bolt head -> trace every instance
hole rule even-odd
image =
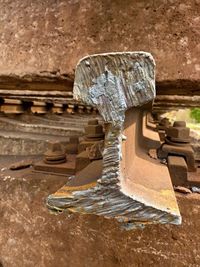
[[[51,152],[62,151],[62,148],[60,142],[49,142],[48,145],[48,150],[53,151]]]
[[[103,129],[102,125],[89,125],[85,127],[85,134],[88,136],[92,136],[96,137],[94,136],[99,136],[100,134],[100,136],[104,135],[103,130]]]
[[[173,126],[171,126],[168,128],[166,130],[167,137],[168,137],[172,140],[180,142],[187,142],[189,141],[190,133],[190,128],[188,128],[186,127],[186,123],[183,121],[176,121],[178,122],[174,122]]]
[[[162,126],[169,127],[171,123],[170,122],[168,118],[164,118],[160,120],[159,125]]]
[[[173,123],[173,127],[179,128],[180,127],[186,128],[186,122],[184,121],[176,121]]]

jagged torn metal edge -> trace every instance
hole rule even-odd
[[[94,57],[100,57],[97,55],[87,57],[80,61],[77,66],[74,87],[74,94],[76,99],[82,100],[85,104],[89,104],[97,107],[105,122],[109,123],[109,130],[105,138],[105,147],[103,155],[103,173],[101,178],[98,182],[96,186],[86,190],[78,191],[74,191],[69,195],[65,197],[50,195],[47,200],[47,206],[51,209],[59,210],[68,209],[74,212],[101,215],[107,218],[116,218],[119,222],[146,223],[159,223],[163,224],[168,223],[177,224],[181,224],[181,215],[175,212],[167,210],[162,210],[158,208],[150,206],[146,203],[144,203],[124,194],[121,190],[119,185],[121,145],[121,136],[123,129],[123,124],[125,116],[125,111],[130,107],[142,105],[154,99],[155,95],[155,82],[153,69],[155,65],[153,58],[149,53],[141,52],[134,53],[129,52],[125,53],[113,53],[108,55],[114,56],[119,55],[132,56],[136,61],[136,68],[132,67],[134,72],[138,70],[141,79],[146,82],[138,84],[134,87],[134,80],[132,88],[128,88],[129,94],[123,92],[127,89],[120,85],[118,80],[113,78],[112,73],[109,69],[105,69],[106,77],[101,76],[93,85],[88,88],[85,84],[81,84],[81,82],[88,79],[88,73],[84,74],[83,61],[87,66]],[[104,100],[109,99],[113,102],[113,99],[117,100],[114,106],[107,102],[102,103],[102,96]],[[146,72],[144,66],[140,67],[143,61],[148,61],[149,66]],[[104,88],[102,91],[102,80],[106,78],[106,83],[104,83]],[[102,67],[100,62],[97,69]],[[106,57],[108,54],[101,54]],[[81,74],[87,75],[84,78]],[[128,224],[125,228],[129,229]],[[141,88],[137,87],[141,85]]]

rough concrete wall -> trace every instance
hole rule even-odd
[[[0,0],[0,75],[13,73],[19,75],[30,73],[36,73],[42,75],[50,72],[59,75],[63,74],[68,76],[73,77],[74,69],[78,60],[84,56],[94,53],[116,51],[133,51],[142,50],[152,53],[157,63],[157,81],[164,81],[168,80],[173,81],[182,79],[191,81],[199,80],[200,66],[199,58],[200,56],[200,46],[199,42],[200,34],[200,0],[159,0],[155,1],[151,0],[147,1],[143,0],[117,0],[113,1],[105,0],[62,0],[58,1],[52,0],[25,0]]]
[[[69,215],[65,213],[58,215],[50,214],[45,205],[45,200],[49,193],[55,191],[66,182],[66,178],[44,175],[32,174],[26,170],[13,172],[7,171],[0,173],[0,192],[2,200],[0,203],[0,261],[4,267],[106,267],[146,267],[150,266],[157,267],[200,267],[200,248],[199,235],[200,222],[199,218],[200,208],[200,195],[196,194],[178,197],[178,201],[183,218],[183,223],[181,226],[159,225],[151,225],[142,230],[134,230],[130,231],[122,230],[117,222],[111,219],[107,220],[101,217],[75,214]],[[0,161],[0,168],[3,166]]]

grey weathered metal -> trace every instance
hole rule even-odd
[[[90,183],[78,183],[76,177],[69,183],[54,194],[48,197],[47,204],[51,209],[57,209],[61,210],[66,208],[72,211],[84,213],[91,213],[104,216],[108,218],[114,217],[123,222],[152,223],[166,223],[181,224],[181,218],[171,183],[169,174],[166,166],[159,164],[148,158],[145,149],[152,144],[146,136],[142,127],[143,119],[143,108],[139,107],[151,101],[155,98],[155,72],[154,74],[155,63],[151,54],[143,52],[128,52],[124,53],[111,53],[88,56],[82,59],[78,64],[76,70],[74,86],[74,99],[83,101],[85,105],[90,105],[97,108],[104,120],[106,132],[105,137],[105,148],[103,154],[103,170],[97,176],[99,181],[90,180]]]

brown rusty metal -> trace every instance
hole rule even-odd
[[[102,125],[99,124],[98,119],[92,119],[88,121],[88,125],[86,126],[85,127],[85,139],[88,140],[94,140],[92,139],[98,140],[102,140],[104,138],[104,134]]]
[[[0,111],[6,114],[20,114],[24,113],[24,109],[22,103],[22,101],[21,100],[13,99],[4,99],[2,105],[0,107]]]
[[[47,113],[47,107],[45,102],[39,101],[33,101],[33,105],[31,107],[31,112],[37,114],[43,114]]]
[[[100,124],[99,123],[98,119],[93,119],[89,120],[87,125],[83,128],[85,128],[85,133],[84,138],[80,143],[78,147],[78,152],[80,153],[86,150],[87,148],[92,146],[99,142],[99,141],[104,140],[104,138],[105,134],[103,130],[103,126]]]
[[[167,138],[168,141],[174,142],[175,146],[178,143],[189,143],[190,141],[190,128],[186,127],[186,122],[184,121],[175,121],[173,125],[174,126],[168,126],[166,130]]]
[[[74,92],[75,98],[81,100],[86,104],[92,105],[98,109],[105,122],[105,148],[103,154],[103,167],[101,161],[93,161],[91,164],[99,164],[96,173],[94,166],[89,174],[84,168],[73,180],[71,184],[67,184],[55,193],[48,197],[47,204],[50,209],[59,210],[67,209],[74,212],[101,215],[107,218],[115,218],[121,222],[128,222],[133,224],[164,223],[181,224],[181,218],[172,186],[167,167],[148,157],[148,150],[160,144],[158,135],[146,127],[146,114],[140,106],[153,100],[155,96],[154,63],[152,56],[150,54],[142,52],[128,52],[126,53],[115,53],[95,55],[87,57],[80,61],[77,67],[74,86]],[[92,166],[89,164],[87,168]]]
[[[90,106],[86,106],[86,113],[91,114],[92,112],[92,107]]]
[[[67,177],[68,177],[75,174],[75,162],[76,158],[75,155],[71,154],[72,155],[68,155],[67,161],[63,163],[49,164],[48,164],[43,161],[36,162],[33,167],[34,167],[33,171],[35,172],[39,172],[46,173],[53,175],[61,175]]]
[[[81,152],[77,155],[76,160],[76,172],[79,172],[80,171],[90,164],[91,162],[90,158],[88,156],[87,150],[86,152],[85,150]]]
[[[53,92],[55,91],[50,92],[44,91],[40,96],[41,91],[36,94],[36,92],[30,92],[29,96],[25,90],[24,95],[16,94],[15,90],[13,93],[9,93],[7,97],[0,95],[0,112],[7,114],[20,114],[26,112],[34,114],[47,114],[45,113],[61,114],[65,113],[70,114],[94,114],[98,114],[97,109],[95,109],[90,105],[84,105],[78,101],[72,98],[68,97],[64,97],[60,96],[58,92]],[[47,96],[44,96],[46,92]],[[55,95],[52,94],[55,93]]]
[[[189,92],[187,96],[181,95],[157,95],[155,100],[154,103],[154,107],[163,108],[170,108],[179,109],[195,107],[199,107],[200,105],[200,96],[196,95],[190,95]]]
[[[66,154],[62,148],[60,142],[49,142],[48,146],[48,150],[44,153],[44,162],[47,164],[58,164],[66,162]]]
[[[184,157],[186,161],[188,168],[188,172],[192,172],[196,171],[194,152],[190,144],[190,140],[189,136],[190,132],[190,129],[186,127],[186,123],[183,121],[178,121],[174,122],[173,126],[168,127],[166,131],[167,137],[166,135],[165,141],[158,150],[158,157],[162,159],[164,158],[167,159],[168,155],[172,155]]]
[[[175,146],[171,144],[164,143],[158,151],[158,157],[162,159],[164,158],[167,159],[168,155],[175,155],[184,157],[186,160],[187,165],[188,167],[188,171],[191,172],[195,172],[196,170],[194,154],[194,152],[191,146],[190,145],[182,146]]]
[[[169,157],[168,155],[167,161],[168,167],[172,181],[172,182],[174,186],[184,186],[188,184],[188,169],[187,164],[184,158],[184,157],[174,155],[170,155]]]
[[[166,130],[171,124],[168,118],[165,117],[163,118],[159,121],[157,129],[159,130],[163,130],[166,131]]]
[[[160,118],[162,119],[158,122],[157,126],[157,130],[161,141],[163,142],[165,139],[166,135],[166,131],[171,124],[169,120],[170,119],[163,117],[165,118]]]
[[[82,170],[94,160],[97,160],[102,159],[102,152],[104,145],[104,135],[103,126],[99,123],[98,119],[91,119],[85,127],[85,134],[84,139],[79,143],[78,148],[79,154],[77,155],[76,162],[76,170],[77,172]]]
[[[58,114],[62,114],[64,112],[63,107],[64,106],[60,103],[54,103],[54,104],[51,111],[53,112],[51,113]]]
[[[84,114],[85,112],[85,106],[83,105],[78,105],[78,113],[80,114]]]
[[[68,104],[66,110],[67,113],[70,114],[74,114],[75,112],[75,105],[73,104]]]
[[[58,142],[49,142],[48,146],[48,150],[44,153],[44,156],[43,161],[36,162],[34,165],[34,171],[41,172],[45,172],[51,174],[57,174],[61,175],[68,176],[75,174],[75,164],[76,156],[72,154],[66,156],[66,154],[63,148],[60,143],[60,142],[56,141]]]
[[[69,154],[78,154],[78,152],[79,138],[76,136],[72,137],[69,138],[69,143],[67,144],[65,148],[66,148],[66,153]]]

